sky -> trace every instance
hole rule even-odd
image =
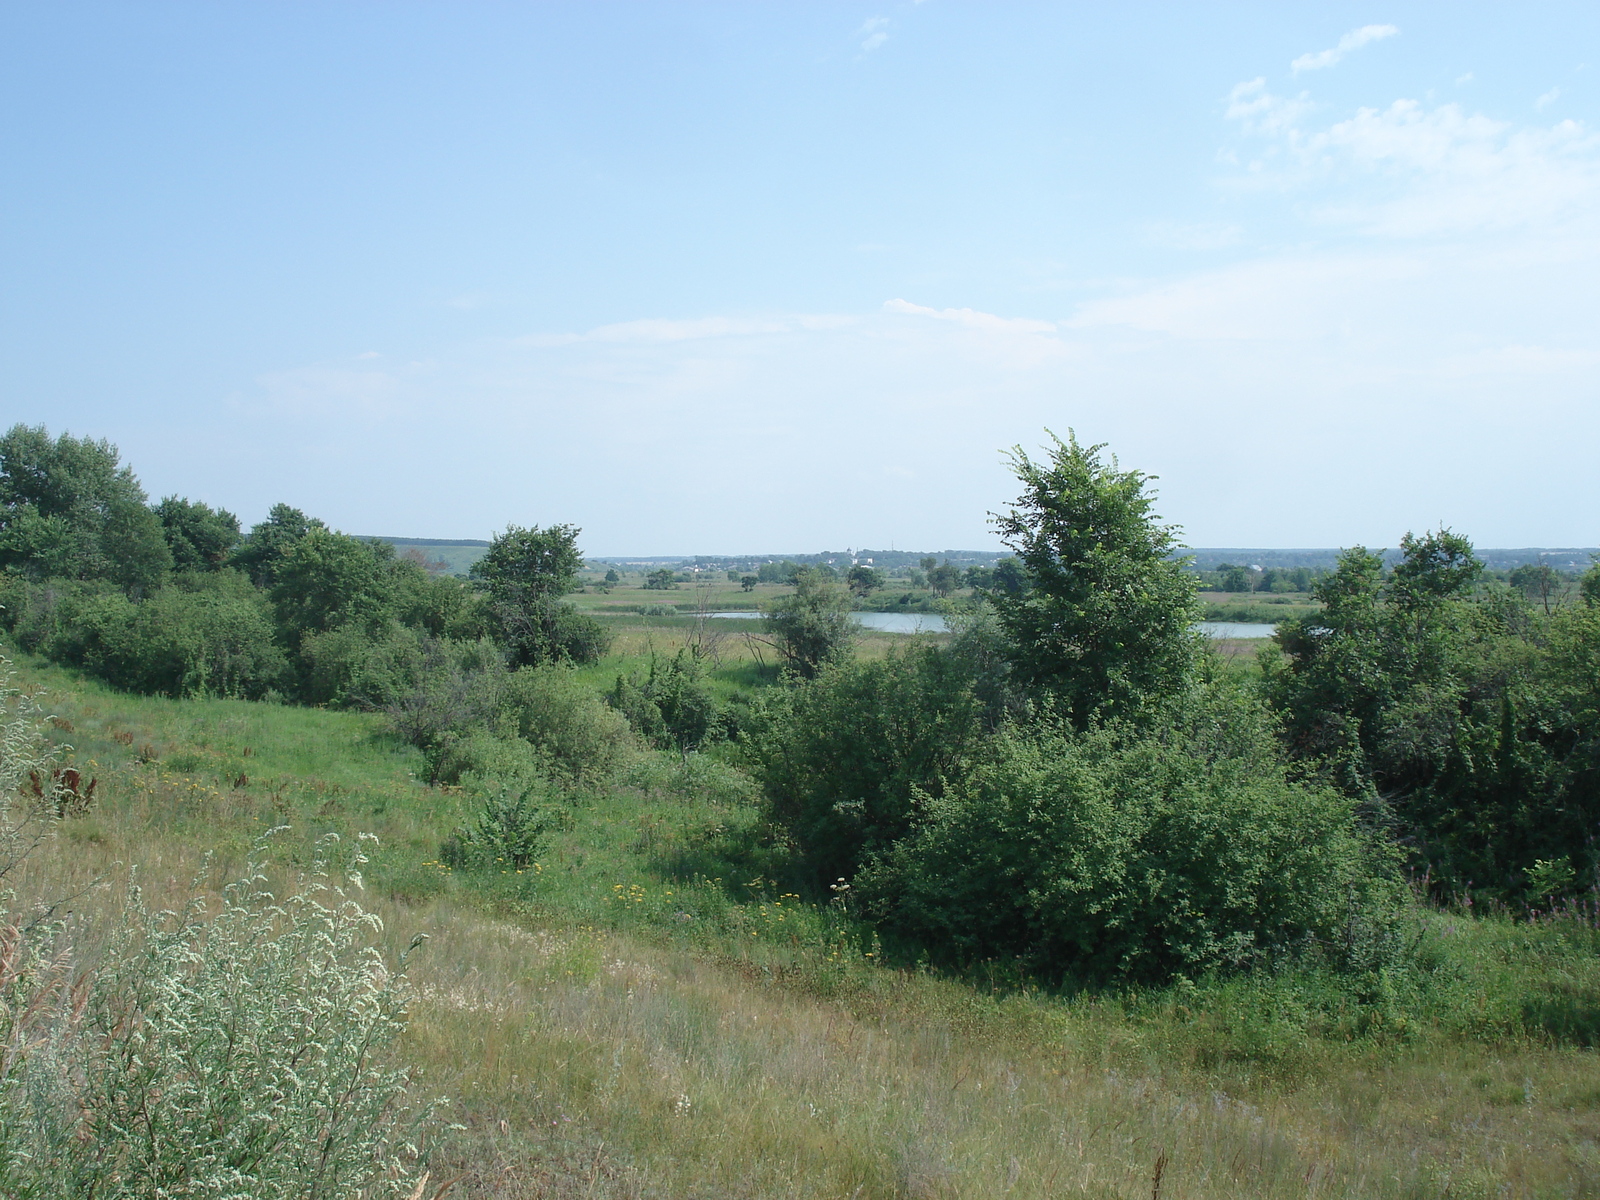
[[[0,418],[113,441],[154,498],[176,493],[226,507],[251,524],[282,500],[355,534],[482,539],[509,525],[576,523],[590,555],[997,547],[988,517],[1018,495],[1006,452],[1069,433],[1157,479],[1157,511],[1194,546],[1380,546],[1445,523],[1485,547],[1600,544],[1600,7],[1590,3],[826,3],[84,3],[0,1]]]

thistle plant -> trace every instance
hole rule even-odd
[[[338,1198],[422,1194],[416,1175],[421,1133],[431,1119],[433,1106],[410,1099],[410,1075],[392,1053],[406,1020],[405,954],[392,970],[374,944],[382,923],[358,902],[366,838],[349,845],[330,834],[318,841],[313,865],[281,903],[268,888],[264,837],[240,879],[225,888],[216,914],[197,886],[183,910],[151,912],[137,887],[130,887],[117,933],[92,967],[75,964],[63,922],[20,922],[8,893],[0,926],[0,1195],[18,1199],[63,1197]],[[18,803],[20,783],[49,765],[39,710],[5,671],[0,677],[0,871],[12,868],[42,837]]]
[[[540,781],[527,786],[503,785],[491,788],[481,795],[476,819],[471,825],[457,829],[440,850],[445,862],[460,866],[481,865],[489,861],[504,862],[517,871],[527,869],[542,851],[554,822],[551,812],[544,804],[545,787]]]

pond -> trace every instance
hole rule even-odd
[[[874,631],[906,634],[923,633],[942,633],[948,631],[948,624],[943,616],[931,614],[903,613],[853,612],[848,615],[854,623]],[[763,614],[753,611],[727,611],[709,613],[709,617],[736,619],[760,619]]]
[[[1274,624],[1227,622],[1201,622],[1199,628],[1209,637],[1215,639],[1262,639],[1272,637],[1278,627]]]
[[[849,615],[856,624],[875,631],[905,634],[947,632],[949,627],[944,617],[936,614],[855,612]],[[1208,637],[1219,639],[1260,639],[1272,636],[1277,626],[1269,624],[1227,622],[1203,622],[1198,626]],[[760,619],[762,613],[751,611],[709,613],[710,617],[736,619]]]

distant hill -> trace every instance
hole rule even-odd
[[[465,577],[475,563],[485,555],[490,544],[487,540],[455,540],[374,536],[369,540],[384,541],[393,545],[398,555],[405,556],[409,550],[420,554],[430,569],[437,569],[446,574]],[[441,562],[445,565],[441,569],[433,566]]]

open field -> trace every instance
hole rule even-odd
[[[111,883],[75,903],[90,947],[133,863],[155,902],[175,903],[210,852],[213,881],[237,870],[260,831],[287,822],[280,853],[288,869],[323,831],[380,835],[367,886],[395,947],[419,930],[431,936],[413,971],[420,994],[404,1050],[462,1127],[435,1138],[434,1171],[462,1196],[942,1197],[947,1196],[1585,1196],[1600,1190],[1600,1098],[1593,1045],[1600,1030],[1600,943],[1586,922],[1565,929],[1437,914],[1420,933],[1444,963],[1425,995],[1400,994],[1355,1022],[1323,1009],[1307,979],[1266,979],[1118,995],[1051,996],[1004,972],[961,980],[879,963],[877,946],[836,913],[797,894],[746,780],[710,756],[642,755],[613,786],[574,799],[548,854],[526,873],[455,873],[438,864],[440,840],[466,815],[461,794],[419,784],[420,756],[386,736],[380,717],[228,701],[172,701],[126,696],[34,661],[24,677],[47,697],[54,736],[100,784],[98,807],[72,820],[16,882],[24,896],[72,894],[97,877]],[[624,656],[669,652],[693,622],[657,621],[618,631]],[[597,680],[627,666],[627,656],[591,669]],[[749,668],[730,650],[728,671]]]
[[[1275,624],[1285,620],[1303,617],[1319,610],[1320,605],[1312,599],[1309,593],[1292,593],[1276,594],[1245,592],[1233,593],[1202,591],[1199,596],[1207,620]]]

